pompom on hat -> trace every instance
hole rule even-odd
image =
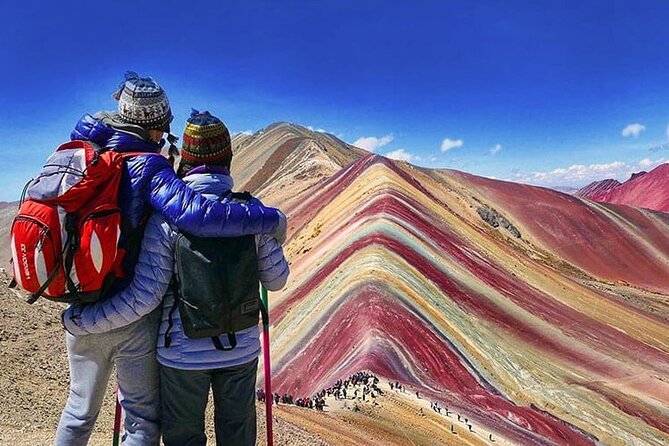
[[[173,117],[168,99],[162,87],[149,77],[140,77],[136,72],[128,71],[125,75],[124,80],[120,83],[117,91],[113,96],[118,102],[118,112],[120,119],[127,123],[137,125],[148,130],[152,129],[161,130],[169,134],[170,126]]]

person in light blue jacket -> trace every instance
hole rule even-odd
[[[235,332],[236,346],[228,351],[219,349],[212,338],[190,339],[185,334],[171,284],[175,267],[174,252],[179,230],[160,214],[156,213],[148,220],[134,277],[128,288],[110,299],[93,304],[73,307],[78,324],[64,322],[67,328],[74,336],[114,331],[142,320],[149,321],[142,330],[154,330],[157,347],[157,358],[160,362],[163,440],[165,445],[205,445],[204,414],[210,387],[214,392],[216,444],[235,445],[256,445],[256,422],[254,393],[260,344],[258,325]],[[187,123],[181,162],[177,173],[194,190],[209,198],[229,201],[233,183],[229,170],[232,155],[229,132],[220,120],[209,113],[194,111]],[[258,235],[256,239],[259,279],[268,290],[275,291],[284,287],[289,273],[289,268],[281,246],[276,239],[268,235]],[[219,342],[226,344],[228,339],[221,335]],[[157,399],[144,404],[161,404]],[[162,318],[159,309],[162,302]]]

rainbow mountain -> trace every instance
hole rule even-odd
[[[251,136],[235,137],[238,149],[232,169],[241,186],[256,190],[266,203],[279,206],[289,215],[289,238],[285,251],[291,263],[291,276],[285,289],[271,298],[273,378],[277,391],[307,396],[358,370],[368,370],[384,378],[400,382],[468,416],[484,429],[513,444],[662,444],[669,440],[669,214],[595,202],[546,189],[488,179],[451,170],[420,168],[361,151],[331,136],[282,122]]]

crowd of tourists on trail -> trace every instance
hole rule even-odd
[[[285,405],[294,405],[299,407],[323,411],[326,404],[324,399],[320,395],[316,395],[310,398],[300,398],[296,399],[291,395],[285,393],[282,395],[273,392],[271,400],[274,405],[284,404]],[[265,391],[262,389],[257,389],[256,393],[256,397],[258,401],[265,403],[267,402],[267,397]]]
[[[385,393],[378,385],[380,381],[378,377],[365,371],[355,373],[345,380],[340,379],[331,386],[323,389],[310,398],[300,398],[296,399],[288,393],[281,394],[275,393],[271,396],[271,400],[274,405],[282,404],[323,411],[326,404],[325,397],[333,397],[337,400],[353,400],[355,403],[352,410],[356,412],[361,409],[357,404],[358,400],[367,401],[366,396],[374,398]],[[437,401],[430,401],[430,407],[434,412],[449,417],[454,413],[445,408]],[[397,381],[388,381],[389,387],[396,392],[406,393],[406,387]],[[463,423],[467,428],[469,432],[474,432],[472,423],[464,416],[457,414],[457,421]],[[259,388],[256,392],[256,397],[259,402],[267,403],[267,397],[263,389]],[[450,424],[450,433],[457,435],[456,425]],[[425,416],[423,409],[419,408],[418,412],[419,416]],[[489,433],[488,440],[495,443],[493,435]],[[416,398],[420,399],[420,393],[415,391]]]
[[[284,404],[323,411],[326,404],[325,397],[333,397],[337,400],[344,400],[349,399],[367,401],[367,398],[374,398],[383,393],[382,389],[378,386],[380,380],[374,375],[365,371],[355,373],[345,380],[341,379],[331,386],[323,389],[310,398],[307,397],[295,399],[292,395],[285,393],[281,395],[278,393],[274,393],[271,399],[274,405]],[[259,402],[267,403],[267,396],[264,390],[260,388],[256,392],[256,397]]]
[[[368,372],[362,371],[354,374],[345,380],[339,380],[332,386],[327,389],[327,395],[334,395],[335,399],[347,399],[350,394],[349,387],[353,387],[352,398],[355,399],[361,398],[365,402],[368,396],[374,398],[383,393],[379,386],[378,388],[379,378]]]

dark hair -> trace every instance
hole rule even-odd
[[[176,171],[177,177],[181,178],[185,177],[187,172],[195,167],[186,162],[185,162],[182,157],[179,161]]]

